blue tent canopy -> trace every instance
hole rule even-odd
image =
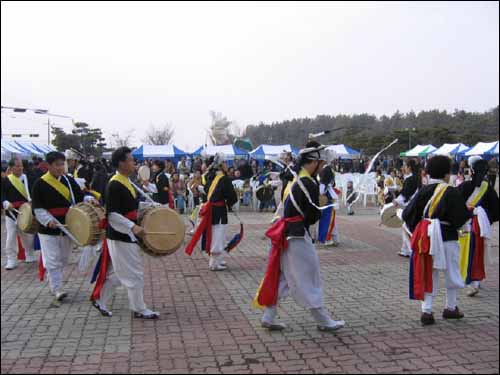
[[[190,155],[195,156],[200,156],[203,154],[212,156],[219,152],[224,154],[229,161],[236,158],[244,158],[248,156],[248,152],[244,151],[233,145],[220,145],[218,146],[201,146],[197,149]]]
[[[158,159],[160,160],[171,159],[174,161],[178,161],[182,157],[188,156],[188,154],[180,149],[173,145],[142,145],[136,149],[132,152],[132,156],[136,159],[141,161],[145,159]]]
[[[268,158],[274,158],[278,157],[283,152],[291,152],[294,156],[298,155],[299,150],[293,146],[289,144],[281,145],[268,145],[264,144],[251,151],[249,154],[251,158],[254,158],[260,160]]]

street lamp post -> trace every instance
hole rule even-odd
[[[408,131],[409,147],[408,149],[411,150],[411,135],[412,131],[416,131],[416,128],[405,128],[405,131]]]

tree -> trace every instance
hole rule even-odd
[[[133,129],[128,131],[128,132],[124,134],[116,133],[112,134],[112,144],[114,148],[123,147],[129,147],[131,146],[131,142],[134,131]]]
[[[58,150],[63,151],[71,148],[78,149],[80,148],[80,140],[78,135],[72,134],[66,134],[62,128],[58,127],[52,127],[51,132],[53,136],[52,143]]]
[[[152,124],[150,126],[145,138],[142,139],[142,142],[153,145],[164,145],[169,144],[173,141],[174,133],[174,129],[171,124],[167,123],[164,126],[157,128]]]

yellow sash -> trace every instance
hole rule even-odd
[[[474,192],[469,198],[467,202],[467,206],[475,208],[479,202],[487,192],[489,185],[487,181],[483,181],[480,186],[479,190],[475,190]]]
[[[220,180],[224,175],[223,173],[219,173],[221,174],[217,174],[211,184],[207,197],[207,202],[209,202],[214,191],[217,185]]]
[[[78,178],[78,170],[76,167],[74,173],[74,178]]]
[[[71,203],[71,199],[70,190],[62,183],[52,175],[48,172],[41,177],[41,178],[63,196],[67,201]]]
[[[471,241],[471,236],[474,235],[470,232],[461,232],[459,238],[460,251],[459,264],[461,276],[465,283],[467,276],[469,264],[469,260],[471,248],[470,249]],[[475,208],[480,201],[486,193],[488,189],[488,182],[483,181],[479,189],[474,191],[467,201],[467,206]]]
[[[130,192],[134,199],[138,198],[137,197],[137,193],[136,190],[135,190],[127,177],[119,173],[117,173],[109,180],[112,181],[116,181],[120,183],[126,187]]]
[[[19,178],[12,173],[7,176],[9,180],[11,183],[21,195],[23,195],[24,198],[28,199],[27,193],[24,185]]]
[[[434,198],[431,204],[429,209],[428,216],[431,219],[437,207],[444,195],[444,194],[449,186],[448,184],[439,184],[434,195]]]
[[[297,181],[297,177],[295,177],[291,182],[287,184],[285,191],[283,195],[283,203],[287,199],[291,191],[292,187],[295,183]],[[299,171],[298,178],[306,177],[312,180],[314,180],[313,179],[307,171],[303,168]]]

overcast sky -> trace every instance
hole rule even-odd
[[[136,145],[150,124],[172,123],[175,129],[174,143],[183,149],[191,149],[205,142],[206,129],[210,123],[209,110],[219,111],[241,126],[323,114],[356,113],[391,114],[398,110],[403,111],[433,109],[485,111],[499,104],[499,7],[497,2],[449,3],[289,3],[256,4],[252,3],[177,4],[173,3],[26,3],[1,1],[1,81],[2,105],[41,108],[70,116],[104,130],[105,134],[133,132]],[[46,117],[3,114],[2,133],[40,131],[41,141],[46,140]],[[70,130],[70,123],[56,120]]]

